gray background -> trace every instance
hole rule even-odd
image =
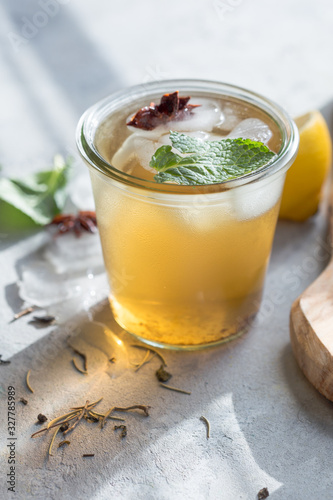
[[[325,217],[320,214],[303,224],[279,223],[262,307],[257,323],[248,335],[221,348],[196,354],[167,354],[175,382],[192,390],[192,397],[162,391],[152,378],[157,361],[136,376],[129,369],[115,377],[96,363],[93,376],[86,378],[72,372],[69,362],[71,355],[64,347],[68,328],[37,329],[24,318],[14,324],[7,324],[21,305],[15,284],[17,280],[16,263],[34,249],[35,239],[27,236],[17,239],[2,235],[0,306],[1,322],[1,353],[13,363],[0,367],[1,387],[1,489],[6,496],[6,405],[4,392],[8,384],[15,385],[18,395],[25,395],[24,375],[34,365],[36,394],[29,396],[29,406],[18,406],[18,474],[16,498],[58,499],[85,498],[102,500],[110,498],[141,499],[254,499],[259,489],[267,485],[273,499],[333,499],[332,436],[332,405],[317,393],[305,379],[295,363],[289,344],[288,317],[291,303],[319,273],[329,258],[325,243]],[[195,77],[231,82],[254,90],[280,102],[293,116],[314,108],[323,108],[331,126],[333,11],[330,0],[305,1],[273,0],[175,1],[129,0],[125,2],[64,0],[53,5],[52,15],[40,17],[41,1],[5,0],[0,5],[0,73],[1,77],[0,158],[4,174],[13,176],[45,168],[57,151],[67,154],[75,151],[73,136],[78,118],[87,107],[111,92],[129,85],[165,78]],[[130,432],[126,442],[119,442],[110,425],[101,433],[82,427],[71,447],[46,461],[47,440],[30,441],[37,412],[44,411],[53,415],[88,396],[93,399],[102,393],[106,401],[118,404],[145,401],[153,406],[149,420],[134,416],[128,418]],[[213,429],[208,442],[199,417],[203,414],[209,418]],[[95,459],[86,462],[80,455],[90,447],[96,451]],[[27,33],[27,19],[45,25]]]

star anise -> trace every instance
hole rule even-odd
[[[96,233],[97,229],[96,228],[97,224],[95,212],[91,211],[79,211],[77,215],[71,214],[61,214],[54,217],[50,224],[57,226],[57,233],[61,235],[68,232],[74,232],[76,236],[80,236],[82,232]]]
[[[164,94],[161,99],[160,104],[151,103],[151,104],[140,109],[130,120],[126,125],[147,130],[152,130],[159,125],[164,124],[170,121],[178,121],[186,119],[192,114],[192,109],[201,105],[196,105],[188,104],[190,97],[179,97],[178,90],[170,94]]]

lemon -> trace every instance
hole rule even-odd
[[[329,131],[326,123],[322,115],[319,111],[310,111],[310,112],[295,119],[300,135],[300,140],[299,151],[295,161],[287,172],[285,184],[283,192],[279,216],[282,218],[297,221],[303,221],[316,213],[321,197],[323,185],[329,172],[332,158],[332,145]]]

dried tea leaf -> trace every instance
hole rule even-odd
[[[200,419],[200,420],[204,422],[206,426],[206,436],[208,440],[210,436],[210,422],[208,420],[205,416],[201,416]]]
[[[123,439],[124,438],[127,436],[127,426],[125,425],[115,425],[114,428],[115,431],[119,429],[121,429],[120,437]]]
[[[267,488],[265,487],[261,489],[258,493],[258,500],[264,500],[269,496],[269,492]]]
[[[70,441],[66,440],[61,441],[58,445],[58,449],[59,448],[66,444],[69,445],[70,443]]]
[[[26,382],[27,388],[31,391],[29,392],[34,393],[34,389],[31,387],[30,382],[30,376],[31,370],[28,370],[28,371],[26,375]]]
[[[11,323],[24,316],[29,314],[35,310],[35,307],[29,307],[25,309],[20,311],[21,312],[16,313],[13,318],[10,322]]]
[[[65,432],[67,429],[68,431],[69,425],[67,421],[65,424],[61,425],[59,430],[62,432]]]
[[[37,323],[44,324],[46,325],[51,324],[55,321],[55,317],[46,315],[47,316],[33,316],[33,318],[30,323]]]
[[[164,383],[160,382],[160,386],[169,390],[177,392],[188,395],[191,395],[191,392],[171,386],[168,385]]]
[[[157,379],[161,382],[166,382],[171,379],[172,375],[168,372],[165,370],[163,365],[161,365],[159,369],[156,371],[156,375]]]

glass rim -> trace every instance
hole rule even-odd
[[[201,188],[213,187],[217,191],[224,191],[255,182],[278,172],[287,170],[294,160],[298,151],[299,137],[297,126],[285,110],[273,101],[255,92],[230,84],[208,80],[190,79],[173,79],[156,81],[132,86],[111,94],[90,107],[81,116],[76,131],[76,144],[81,155],[88,165],[113,180],[145,191],[175,194],[192,194],[199,193]],[[262,168],[238,178],[217,183],[212,183],[199,186],[189,186],[167,183],[160,184],[155,181],[142,179],[118,170],[105,160],[96,147],[94,140],[97,129],[110,114],[141,97],[147,96],[160,90],[161,95],[175,90],[184,91],[190,93],[194,91],[208,94],[212,93],[233,98],[255,106],[267,114],[277,125],[281,134],[282,144],[279,152]]]

